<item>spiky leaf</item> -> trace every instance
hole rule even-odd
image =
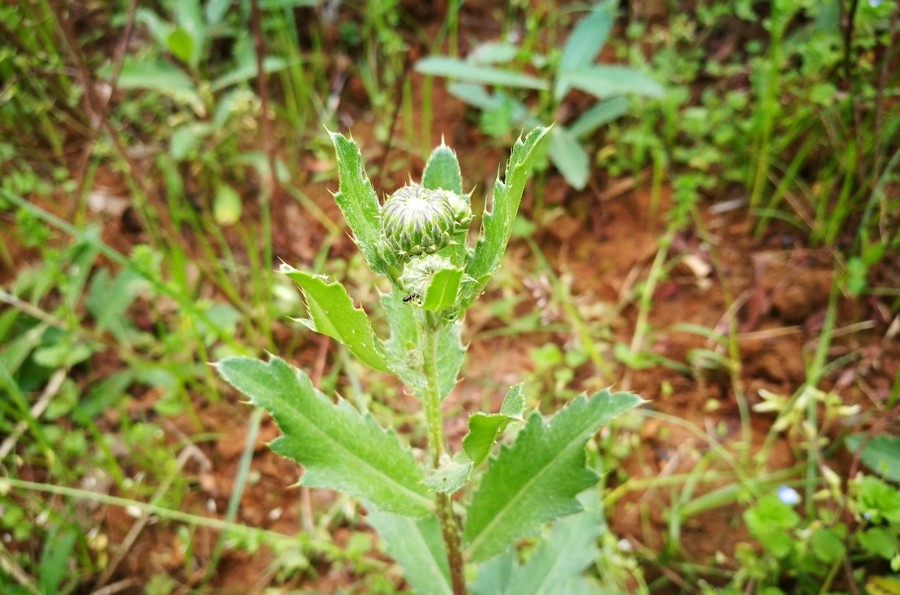
[[[421,370],[422,358],[415,318],[415,304],[403,302],[404,294],[396,289],[392,293],[382,295],[381,302],[386,311],[391,333],[391,337],[385,344],[389,365],[394,372],[407,386],[417,391],[424,389],[426,382]],[[442,326],[438,332],[437,359],[436,364],[441,398],[445,397],[455,385],[465,354],[465,349],[460,340],[461,324],[457,321]]]
[[[345,288],[338,282],[327,277],[301,271],[287,265],[282,265],[281,271],[300,286],[303,292],[311,319],[302,321],[312,330],[329,336],[343,343],[356,358],[378,371],[389,371],[382,344],[376,336],[364,311],[354,307],[351,299]]]
[[[589,399],[581,395],[547,421],[534,412],[513,444],[500,450],[500,454],[492,460],[470,507],[463,534],[471,560],[484,560],[503,551],[517,538],[532,533],[543,523],[561,516],[578,512],[581,508],[576,499],[576,495],[597,481],[596,475],[584,467],[584,447],[588,439],[604,424],[623,412],[640,404],[642,400],[634,394],[604,390]]]
[[[472,414],[468,421],[469,432],[463,437],[462,448],[474,465],[480,464],[488,455],[493,444],[511,421],[524,421],[522,417],[525,403],[522,391],[523,386],[521,383],[510,387],[501,405],[499,413],[495,414],[489,414],[480,412]]]
[[[365,499],[384,511],[411,516],[422,516],[434,509],[429,490],[421,483],[425,475],[408,449],[403,448],[395,435],[382,429],[371,416],[361,414],[343,399],[335,404],[314,388],[308,377],[275,356],[268,362],[242,357],[230,357],[220,361],[216,366],[223,378],[250,399],[253,404],[266,410],[273,416],[283,435],[270,444],[272,450],[303,465],[304,469],[300,485],[330,488]]]
[[[560,519],[554,523],[546,537],[528,559],[527,563],[513,570],[511,579],[505,591],[508,595],[553,595],[557,593],[573,593],[571,586],[581,581],[581,573],[599,554],[596,541],[599,534],[601,521],[596,493],[585,493],[578,499],[584,507],[582,512]]]
[[[426,189],[442,189],[463,195],[462,178],[459,164],[455,152],[443,142],[433,150],[427,162],[423,173],[422,184]]]
[[[330,136],[335,148],[339,181],[339,190],[334,197],[352,233],[354,240],[362,252],[370,269],[374,272],[396,278],[396,271],[387,263],[379,252],[378,247],[381,234],[381,210],[377,196],[364,168],[360,151],[356,143],[335,132],[329,132]]]
[[[491,209],[486,205],[482,223],[482,237],[478,240],[471,260],[466,268],[467,281],[461,287],[458,312],[462,314],[481,292],[486,284],[498,269],[508,242],[532,164],[538,148],[551,128],[537,127],[515,143],[507,165],[504,180],[497,179],[494,184],[493,193],[493,204]]]
[[[403,570],[404,576],[415,592],[425,595],[450,595],[452,591],[449,576],[449,567],[446,553],[436,516],[432,516],[417,520],[408,517],[382,512],[372,511],[367,514],[367,521],[378,533],[385,542],[388,552]]]

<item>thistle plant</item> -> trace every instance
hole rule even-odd
[[[496,181],[482,218],[480,235],[472,247],[467,240],[473,214],[455,153],[443,144],[432,152],[420,181],[398,189],[381,204],[365,172],[357,144],[339,134],[331,133],[337,156],[340,189],[334,196],[371,271],[388,279],[392,289],[380,297],[390,335],[383,342],[363,309],[355,307],[345,288],[333,279],[283,265],[280,270],[300,286],[309,312],[304,326],[339,341],[361,362],[378,371],[395,375],[421,402],[427,436],[427,457],[420,461],[393,431],[381,428],[376,420],[338,397],[336,403],[315,388],[307,375],[276,356],[266,361],[240,357],[225,358],[216,365],[224,379],[273,416],[282,433],[269,447],[304,466],[300,485],[335,489],[360,499],[369,519],[415,590],[422,593],[520,593],[557,592],[582,580],[579,575],[593,559],[599,526],[596,499],[581,494],[599,479],[585,464],[585,445],[602,425],[642,401],[635,394],[603,390],[589,398],[582,394],[547,420],[535,411],[526,416],[522,384],[511,386],[497,413],[471,412],[459,452],[448,452],[440,404],[455,386],[466,351],[459,337],[464,314],[499,268],[535,154],[549,131],[538,127],[515,143],[503,178]],[[510,553],[517,539],[536,535],[548,521],[579,513],[557,522],[523,566]],[[519,425],[516,438],[491,457],[495,445],[511,425]],[[472,477],[480,478],[476,489],[469,488]]]

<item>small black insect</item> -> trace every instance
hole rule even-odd
[[[419,302],[421,301],[421,296],[417,293],[412,293],[403,298],[403,303],[408,303],[412,301]]]

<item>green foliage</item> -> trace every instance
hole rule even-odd
[[[531,534],[541,523],[581,510],[575,496],[598,480],[597,476],[584,467],[584,445],[597,430],[616,416],[640,404],[641,399],[632,394],[603,391],[588,399],[580,396],[545,422],[538,413],[532,413],[525,427],[511,446],[503,448],[497,458],[493,459],[473,499],[464,528],[464,539],[472,560],[484,560],[502,552],[514,539]]]
[[[381,297],[392,336],[382,345],[363,310],[355,308],[344,286],[323,276],[304,273],[284,265],[281,270],[301,287],[311,318],[305,325],[342,342],[354,356],[377,370],[391,371],[420,397],[425,414],[431,465],[427,473],[393,435],[340,399],[335,405],[313,387],[308,377],[276,357],[267,362],[245,358],[225,358],[216,365],[223,378],[274,417],[283,434],[270,447],[304,466],[301,485],[334,488],[366,501],[371,521],[417,591],[431,593],[465,591],[462,545],[449,494],[465,487],[474,468],[484,460],[511,421],[522,421],[525,404],[520,384],[511,388],[497,414],[473,413],[462,450],[451,457],[446,451],[439,403],[454,386],[465,351],[460,342],[461,316],[499,268],[534,157],[548,130],[540,127],[515,144],[503,180],[495,182],[493,208],[483,215],[483,235],[472,250],[468,250],[465,231],[472,217],[458,216],[458,241],[432,254],[419,255],[406,246],[400,253],[385,239],[395,219],[415,221],[424,212],[467,199],[457,195],[463,186],[455,154],[443,145],[434,150],[423,177],[428,186],[417,187],[403,203],[389,203],[393,216],[385,218],[362,166],[358,147],[338,134],[331,134],[338,156],[340,188],[335,197],[372,271],[388,276],[394,287]],[[585,444],[600,428],[621,413],[642,403],[634,394],[604,391],[589,398],[580,397],[548,420],[533,412],[517,439],[492,459],[468,509],[463,537],[468,561],[481,561],[507,551],[517,538],[537,531],[542,524],[582,510],[575,496],[599,479],[585,467]],[[598,524],[581,519],[558,525],[530,562],[517,571],[513,590],[527,585],[542,593],[574,581],[593,556]],[[423,295],[407,293],[410,284],[427,288]],[[454,266],[445,254],[462,260],[466,269]],[[566,553],[571,546],[580,548],[577,557]]]
[[[342,343],[361,361],[377,370],[389,371],[382,345],[375,335],[364,311],[354,307],[346,289],[336,281],[294,269],[288,265],[282,265],[281,272],[297,283],[303,291],[311,320],[301,320],[310,330],[330,336]]]
[[[504,139],[513,130],[523,126],[531,127],[559,120],[558,111],[568,93],[574,88],[589,94],[600,100],[575,119],[565,124],[557,124],[550,133],[549,158],[571,186],[579,190],[586,186],[591,164],[583,139],[605,124],[623,115],[627,110],[626,94],[660,98],[664,91],[656,81],[629,67],[595,65],[594,61],[605,43],[613,22],[614,2],[599,2],[577,22],[562,48],[562,52],[555,60],[552,52],[547,56],[508,44],[488,43],[477,47],[466,60],[444,56],[432,56],[420,59],[416,64],[416,70],[423,74],[446,77],[458,81],[449,85],[448,90],[464,102],[482,111],[480,121],[483,132]],[[524,98],[507,93],[503,88],[517,90],[537,90],[549,95],[538,110],[531,108]],[[509,68],[494,65],[509,62],[522,55],[540,72],[538,77]],[[497,88],[493,94],[484,87]]]
[[[267,363],[247,358],[227,358],[217,363],[217,370],[231,384],[250,397],[254,404],[265,409],[273,415],[284,435],[270,445],[273,450],[304,465],[301,485],[337,489],[365,499],[380,509],[404,515],[422,516],[432,508],[428,493],[421,484],[423,474],[408,450],[404,450],[394,435],[379,428],[374,419],[360,414],[345,400],[335,405],[313,387],[305,374],[292,368],[281,359],[273,358]]]

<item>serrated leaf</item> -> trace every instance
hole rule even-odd
[[[422,306],[425,310],[436,311],[453,306],[456,302],[457,294],[463,274],[463,270],[456,268],[447,268],[436,271],[431,280],[423,301]]]
[[[392,371],[409,387],[417,392],[423,389],[427,383],[421,372],[421,356],[418,351],[418,337],[413,304],[403,302],[405,295],[394,287],[393,292],[381,295],[381,303],[385,311],[391,334],[388,340],[384,343],[388,364]]]
[[[580,19],[567,39],[560,58],[558,70],[563,72],[575,70],[587,67],[591,65],[605,43],[613,22],[610,5],[604,2],[596,5],[590,13]],[[559,78],[556,83],[554,94],[557,101],[561,101],[571,86],[565,81]]]
[[[664,94],[664,89],[660,84],[651,78],[633,69],[622,66],[612,66],[596,65],[590,67],[561,73],[560,80],[573,87],[600,98],[629,94],[658,98]]]
[[[358,144],[338,133],[330,133],[336,152],[339,181],[339,190],[334,197],[352,233],[354,240],[362,252],[370,269],[378,274],[389,274],[393,279],[397,273],[392,271],[377,249],[381,235],[381,210],[377,196],[364,168]]]
[[[524,565],[513,569],[511,577],[505,592],[510,595],[552,595],[572,592],[564,586],[579,581],[581,573],[597,556],[599,552],[595,542],[599,535],[601,522],[597,501],[597,495],[591,492],[583,495],[578,499],[585,508],[582,512],[574,514],[556,521],[546,536]]]
[[[900,483],[900,438],[888,435],[879,435],[871,438],[863,447],[860,458],[865,465],[877,473],[896,483]],[[864,436],[859,434],[846,437],[846,446],[852,453],[857,453],[863,441]]]
[[[226,381],[272,415],[283,435],[270,444],[272,450],[303,465],[305,469],[299,484],[307,486],[331,488],[367,500],[379,509],[408,516],[423,516],[433,509],[429,491],[422,482],[424,475],[409,450],[403,448],[395,435],[380,428],[371,416],[361,414],[343,399],[335,405],[323,394],[315,389],[307,376],[275,356],[268,362],[248,358],[232,357],[221,360],[215,367]]]
[[[463,196],[461,171],[457,157],[454,151],[445,144],[442,139],[441,144],[433,150],[427,161],[422,178],[422,186],[429,189],[441,189],[450,191]]]
[[[547,81],[536,77],[509,70],[494,67],[473,64],[457,58],[442,56],[431,56],[418,60],[415,66],[415,70],[422,74],[445,77],[503,87],[510,87],[541,90],[545,90],[550,87]]]
[[[470,281],[461,287],[458,312],[463,313],[479,294],[498,269],[509,239],[518,209],[536,152],[551,128],[537,127],[515,142],[507,167],[504,180],[497,179],[494,184],[493,193],[493,204],[490,210],[486,204],[482,224],[482,236],[476,244],[472,258],[466,268],[466,274]]]
[[[471,415],[468,420],[468,426],[469,430],[462,440],[462,449],[475,465],[480,464],[488,455],[493,444],[506,428],[511,421],[524,421],[522,417],[524,410],[523,386],[521,383],[510,387],[504,399],[498,414],[488,414],[480,412]]]
[[[421,370],[422,358],[419,348],[419,340],[415,318],[415,305],[403,302],[404,294],[395,289],[389,294],[382,295],[381,302],[386,311],[391,333],[389,340],[384,345],[386,352],[388,364],[393,372],[408,386],[418,392],[425,388],[426,382]],[[455,321],[441,327],[438,332],[437,359],[436,364],[441,399],[447,396],[455,385],[465,354],[465,348],[460,341],[461,329],[461,322]]]
[[[473,497],[464,529],[463,536],[470,559],[477,561],[486,559],[503,551],[516,539],[534,532],[542,523],[581,510],[575,495],[597,482],[596,475],[584,467],[584,447],[588,439],[603,425],[619,414],[640,404],[642,400],[634,394],[604,390],[589,399],[581,395],[547,421],[534,412],[513,444],[502,448],[499,455],[492,460],[478,490]]]
[[[371,511],[367,515],[368,522],[378,533],[386,544],[388,553],[403,569],[404,576],[415,592],[425,595],[450,595],[452,591],[449,576],[449,564],[436,516],[431,516],[418,520],[385,512]]]
[[[364,311],[355,307],[347,291],[340,283],[325,276],[313,274],[298,270],[283,264],[280,271],[299,285],[303,292],[311,320],[307,324],[312,330],[329,336],[343,343],[356,358],[379,371],[390,371],[381,342],[376,336]]]
[[[589,158],[586,152],[581,146],[577,138],[564,128],[559,126],[552,129],[549,151],[549,157],[569,185],[575,189],[580,190],[586,186],[589,174]]]

